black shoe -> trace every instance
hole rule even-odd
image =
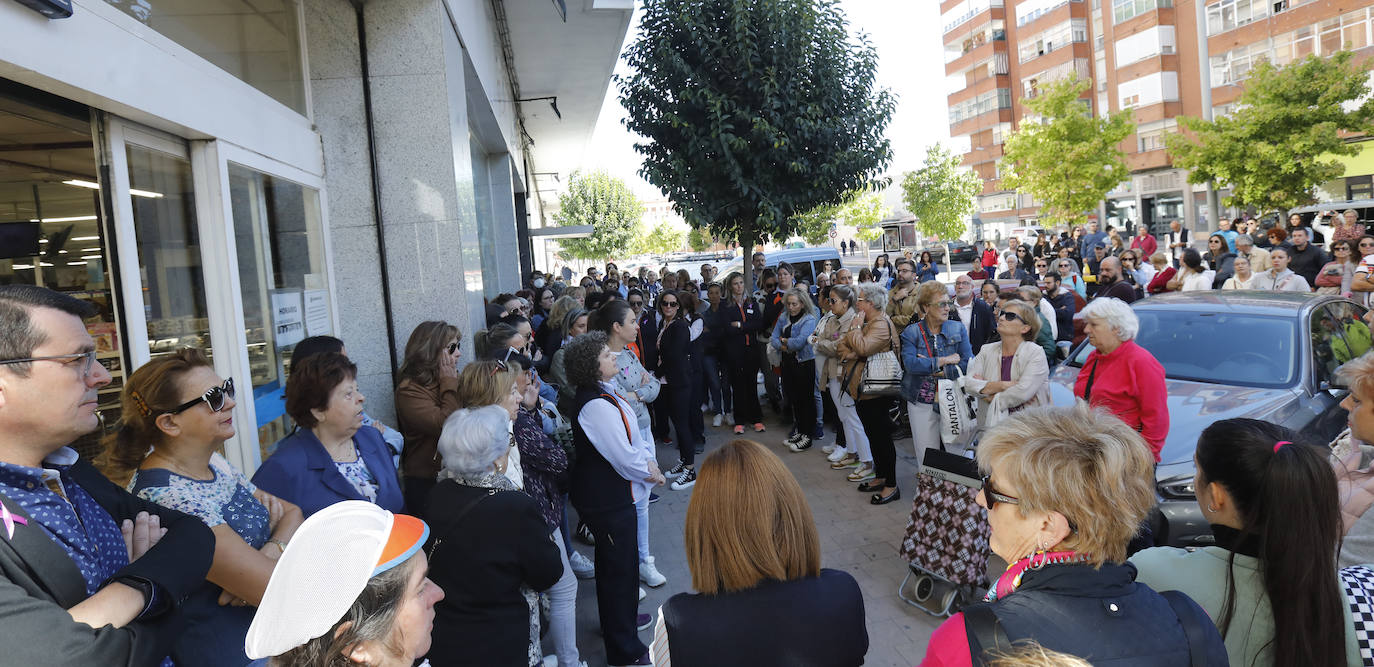
[[[660,498],[657,494],[651,493],[649,500],[649,503],[652,504],[658,502]]]
[[[857,487],[858,491],[868,493],[881,492],[885,487],[885,482],[881,482],[874,480],[869,482],[861,484]]]
[[[900,489],[896,488],[889,496],[884,497],[879,493],[875,493],[870,499],[870,503],[874,505],[883,505],[900,499]]]

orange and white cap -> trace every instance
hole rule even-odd
[[[422,548],[429,535],[429,526],[416,517],[393,513],[365,501],[343,501],[320,510],[302,523],[277,563],[246,637],[245,650],[250,660],[277,656],[325,634],[341,619],[362,592],[370,579],[408,560]]]

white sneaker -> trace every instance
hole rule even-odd
[[[840,447],[836,446],[827,456],[827,460],[831,462],[837,462],[844,458],[849,453],[845,447]]]
[[[712,427],[720,427],[722,423],[722,415],[716,414],[712,421]]]
[[[595,568],[593,563],[587,558],[578,552],[574,551],[569,555],[569,563],[577,579],[590,579],[595,577]]]
[[[647,595],[646,591],[642,587],[638,587],[638,600],[643,601]]]
[[[666,578],[656,569],[654,557],[650,556],[641,562],[639,567],[641,580],[644,584],[655,588],[661,586],[666,583]]]
[[[830,444],[822,447],[821,450],[827,455],[832,453],[838,446],[834,444]]]
[[[733,412],[726,415],[726,421],[728,425],[733,426],[735,425],[735,420],[733,416]]]

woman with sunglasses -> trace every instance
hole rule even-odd
[[[969,365],[965,387],[978,395],[979,403],[978,412],[979,428],[992,427],[1010,414],[1023,409],[1049,403],[1049,366],[1045,355],[1034,341],[1039,334],[1041,318],[1035,310],[1024,301],[1002,301],[996,324],[1001,344],[985,344]]]
[[[985,477],[976,501],[988,510],[991,551],[1010,564],[984,597],[985,604],[969,605],[942,624],[931,637],[922,666],[968,665],[990,651],[1033,640],[1045,648],[1078,656],[1091,656],[1094,663],[1157,666],[1228,664],[1225,645],[1204,611],[1185,595],[1175,592],[1166,597],[1135,580],[1135,568],[1126,563],[1126,545],[1155,502],[1152,459],[1138,432],[1121,421],[1079,402],[1071,407],[1029,409],[1013,415],[983,435],[977,451],[978,464]]]
[[[416,325],[407,342],[394,398],[399,428],[405,439],[401,460],[406,506],[411,514],[424,518],[430,494],[441,466],[436,444],[445,419],[461,406],[456,393],[458,372],[457,365],[461,350],[461,334],[455,326],[443,321],[429,321]]]
[[[943,285],[937,282],[922,284],[916,294],[920,319],[912,321],[901,333],[901,353],[904,364],[901,392],[907,408],[918,470],[926,448],[941,448],[935,388],[938,378],[953,379],[952,367],[963,373],[973,355],[967,330],[964,323],[948,318],[952,302]],[[983,349],[997,347],[989,343]]]
[[[172,644],[171,657],[180,665],[242,666],[248,663],[243,642],[278,558],[303,519],[299,508],[255,487],[217,451],[235,434],[232,411],[235,406],[233,381],[219,378],[202,352],[187,347],[149,361],[130,376],[121,395],[123,414],[120,427],[110,438],[101,462],[107,475],[118,481],[129,480],[128,488],[138,497],[200,518],[215,533],[215,555],[205,583],[180,605],[187,625]]]
[[[1374,279],[1370,279],[1374,274],[1369,267],[1374,264],[1374,236],[1366,235],[1357,240],[1353,258],[1357,265],[1351,283],[1352,299],[1363,305],[1367,305],[1370,301],[1370,293],[1374,291]]]
[[[1328,262],[1318,273],[1315,280],[1316,293],[1334,295],[1352,295],[1352,283],[1358,263],[1353,257],[1351,240],[1339,239],[1331,242],[1330,247],[1332,261]]]
[[[374,428],[362,428],[364,396],[357,386],[357,366],[339,353],[323,353],[311,357],[294,369],[285,389],[287,413],[297,425],[297,430],[278,442],[275,453],[264,462],[253,477],[253,482],[260,488],[298,505],[307,517],[322,508],[343,500],[366,500],[394,512],[403,511],[404,503],[395,468],[386,445]]]
[[[695,459],[696,439],[689,424],[689,410],[693,409],[693,373],[689,350],[691,336],[687,319],[681,312],[681,299],[677,290],[665,288],[658,297],[657,308],[661,319],[656,341],[659,358],[656,372],[661,380],[661,389],[655,405],[663,406],[672,424],[679,452],[679,462],[664,472],[665,477],[673,481],[670,487],[674,490],[688,489],[695,484],[696,476],[694,464]]]

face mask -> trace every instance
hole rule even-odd
[[[532,285],[536,288],[543,288],[545,284],[544,278],[535,278]]]

